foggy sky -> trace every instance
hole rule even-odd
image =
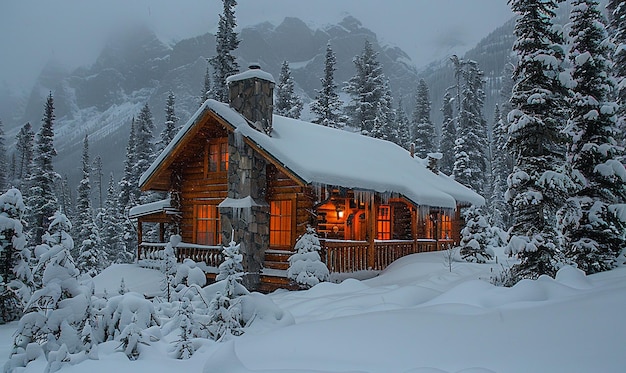
[[[13,90],[28,90],[43,67],[51,58],[70,68],[89,65],[94,62],[110,33],[132,24],[143,23],[152,28],[163,41],[170,42],[215,31],[222,4],[219,0],[0,0],[0,85]],[[348,13],[377,33],[381,42],[399,46],[407,52],[418,67],[444,55],[451,50],[456,53],[463,53],[491,31],[513,16],[505,0],[238,0],[236,14],[239,27],[252,25],[267,21],[278,25],[285,16],[295,16],[312,25],[321,26],[339,21]]]

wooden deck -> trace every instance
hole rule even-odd
[[[363,241],[329,240],[320,240],[322,248],[320,255],[331,273],[350,273],[368,270],[383,270],[394,261],[404,256],[417,253],[445,250],[448,246],[455,244],[450,240],[388,240],[371,242]],[[258,290],[264,292],[270,292],[279,288],[294,289],[293,285],[286,276],[288,265],[288,259],[293,252],[286,250],[267,250],[265,257],[264,269],[261,274],[261,286]],[[177,261],[181,262],[185,259],[191,259],[199,263],[203,263],[212,270],[207,273],[207,279],[214,281],[217,269],[224,259],[221,246],[208,246],[186,243],[182,242],[177,246],[175,252]],[[162,260],[166,243],[149,243],[143,242],[138,249],[139,260]]]

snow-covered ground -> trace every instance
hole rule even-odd
[[[64,366],[60,372],[165,372],[169,371],[246,373],[251,372],[285,372],[308,373],[333,372],[430,373],[453,372],[623,372],[626,366],[626,321],[626,266],[590,277],[569,266],[561,270],[556,279],[544,277],[536,281],[523,281],[511,288],[495,287],[488,282],[492,269],[500,264],[475,264],[455,262],[451,273],[444,264],[442,253],[424,253],[401,258],[377,277],[364,281],[346,280],[340,284],[322,283],[307,291],[292,292],[278,291],[268,296],[278,307],[291,315],[289,322],[253,327],[244,335],[223,343],[203,342],[190,360],[176,360],[171,355],[172,346],[164,328],[162,339],[144,348],[138,361],[129,361],[113,341],[101,344],[98,351],[99,360],[88,360],[73,366]],[[147,294],[158,294],[160,273],[130,265],[117,265],[110,268],[96,279],[96,291],[115,292],[122,276],[129,290]],[[4,364],[10,347],[11,335],[17,323],[0,326],[0,364]],[[28,366],[27,372],[43,372],[46,362],[40,359]]]

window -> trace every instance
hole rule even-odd
[[[195,241],[197,244],[208,245],[216,245],[220,244],[220,225],[218,209],[216,205],[195,205],[195,228],[194,232],[195,234]]]
[[[270,245],[273,247],[290,247],[292,244],[291,239],[292,217],[292,200],[282,200],[280,201],[270,201]]]
[[[426,238],[433,239],[448,239],[452,238],[452,227],[451,216],[443,212],[437,211],[432,211],[426,218]]]
[[[206,154],[205,167],[205,172],[226,172],[228,169],[228,148],[227,139],[223,138],[218,139],[212,139],[207,145],[205,150]]]
[[[389,240],[391,237],[391,207],[388,205],[382,205],[378,207],[377,226],[377,239],[382,240]]]
[[[452,237],[452,226],[451,219],[450,215],[444,214],[442,214],[440,220],[441,220],[440,225],[441,223],[440,230],[440,238],[443,239],[451,239]]]

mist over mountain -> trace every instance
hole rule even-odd
[[[215,53],[215,36],[208,33],[167,45],[148,28],[137,26],[131,29],[124,29],[110,39],[92,66],[67,71],[59,64],[52,61],[45,66],[31,92],[23,96],[15,95],[8,101],[13,115],[3,119],[8,142],[12,142],[17,131],[28,120],[37,129],[40,124],[45,97],[52,90],[55,101],[55,145],[58,151],[56,165],[58,173],[68,176],[71,185],[75,185],[80,176],[78,169],[84,135],[89,135],[91,157],[102,156],[105,176],[113,172],[117,180],[120,177],[131,120],[147,101],[150,106],[157,129],[153,137],[157,139],[163,126],[165,101],[170,90],[176,95],[176,113],[182,125],[198,108],[208,59]],[[236,54],[242,71],[251,62],[259,62],[263,69],[278,77],[283,60],[289,61],[298,92],[306,103],[302,119],[311,119],[308,107],[320,86],[326,44],[330,42],[337,57],[335,79],[340,89],[355,73],[353,58],[362,52],[365,40],[369,40],[379,53],[378,58],[390,83],[395,103],[402,97],[407,113],[411,113],[418,79],[424,78],[429,85],[432,104],[431,114],[436,126],[440,127],[441,115],[439,110],[444,91],[454,83],[453,71],[448,58],[434,62],[418,72],[408,54],[398,47],[379,42],[377,35],[353,16],[347,16],[338,23],[314,29],[298,18],[288,17],[276,25],[266,22],[242,29],[239,35],[241,42]],[[490,122],[495,104],[498,99],[502,72],[511,50],[514,22],[510,21],[489,35],[465,56],[478,61],[485,73],[486,93],[485,117]],[[7,94],[0,89],[0,96]]]

